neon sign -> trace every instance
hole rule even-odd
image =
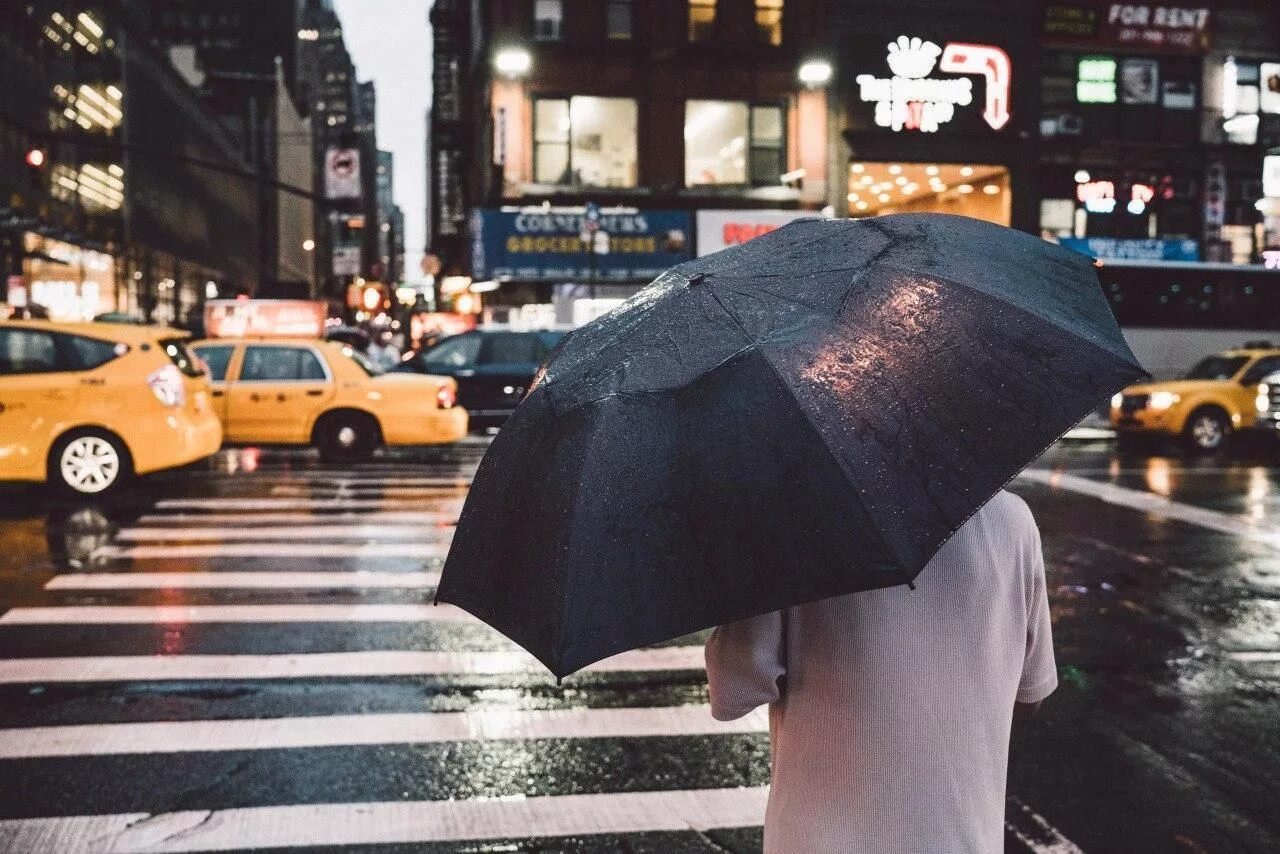
[[[875,123],[895,131],[914,130],[933,132],[954,118],[956,106],[968,106],[973,100],[973,82],[969,76],[982,76],[985,81],[985,101],[982,117],[995,131],[1003,128],[1010,119],[1010,95],[1011,63],[1006,52],[998,47],[955,42],[942,47],[933,42],[914,37],[900,36],[887,46],[886,62],[893,76],[884,78],[864,73],[856,77],[862,102],[875,102]],[[929,76],[936,66],[942,72],[967,76],[946,78]]]
[[[1083,203],[1086,211],[1093,213],[1111,213],[1114,209],[1116,204],[1114,183],[1111,181],[1100,180],[1084,182],[1078,185],[1076,191],[1077,199]]]

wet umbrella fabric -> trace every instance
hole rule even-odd
[[[623,306],[566,337],[481,462],[462,512],[437,597],[465,608],[524,647],[559,677],[619,652],[746,617],[830,596],[911,582],[952,533],[1022,468],[1103,400],[1144,373],[1123,340],[1087,258],[1020,232],[955,215],[907,214],[860,220],[801,220],[747,243],[673,268]]]

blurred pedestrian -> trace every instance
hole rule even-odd
[[[1005,788],[1010,728],[1016,703],[1035,708],[1057,685],[1039,532],[1024,501],[1001,491],[959,529],[916,578],[914,590],[903,586],[856,593],[801,605],[717,628],[707,642],[706,657],[713,716],[731,721],[768,702],[773,768],[764,832],[765,852],[1001,852],[1004,847]]]
[[[392,340],[390,334],[384,334],[378,338],[374,339],[370,347],[370,358],[383,369],[388,370],[398,365],[400,361],[401,353]]]

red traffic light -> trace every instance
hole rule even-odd
[[[43,167],[46,161],[46,156],[44,151],[39,148],[33,148],[28,151],[25,158],[27,165],[33,168],[39,168]]]

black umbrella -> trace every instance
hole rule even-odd
[[[484,457],[463,508],[437,597],[463,607],[526,648],[559,677],[615,653],[757,614],[854,591],[910,583],[951,534],[1020,470],[1109,395],[1145,374],[1122,338],[1089,259],[1018,231],[955,215],[909,214],[859,220],[801,220],[740,246],[673,268],[622,306],[566,338]]]

